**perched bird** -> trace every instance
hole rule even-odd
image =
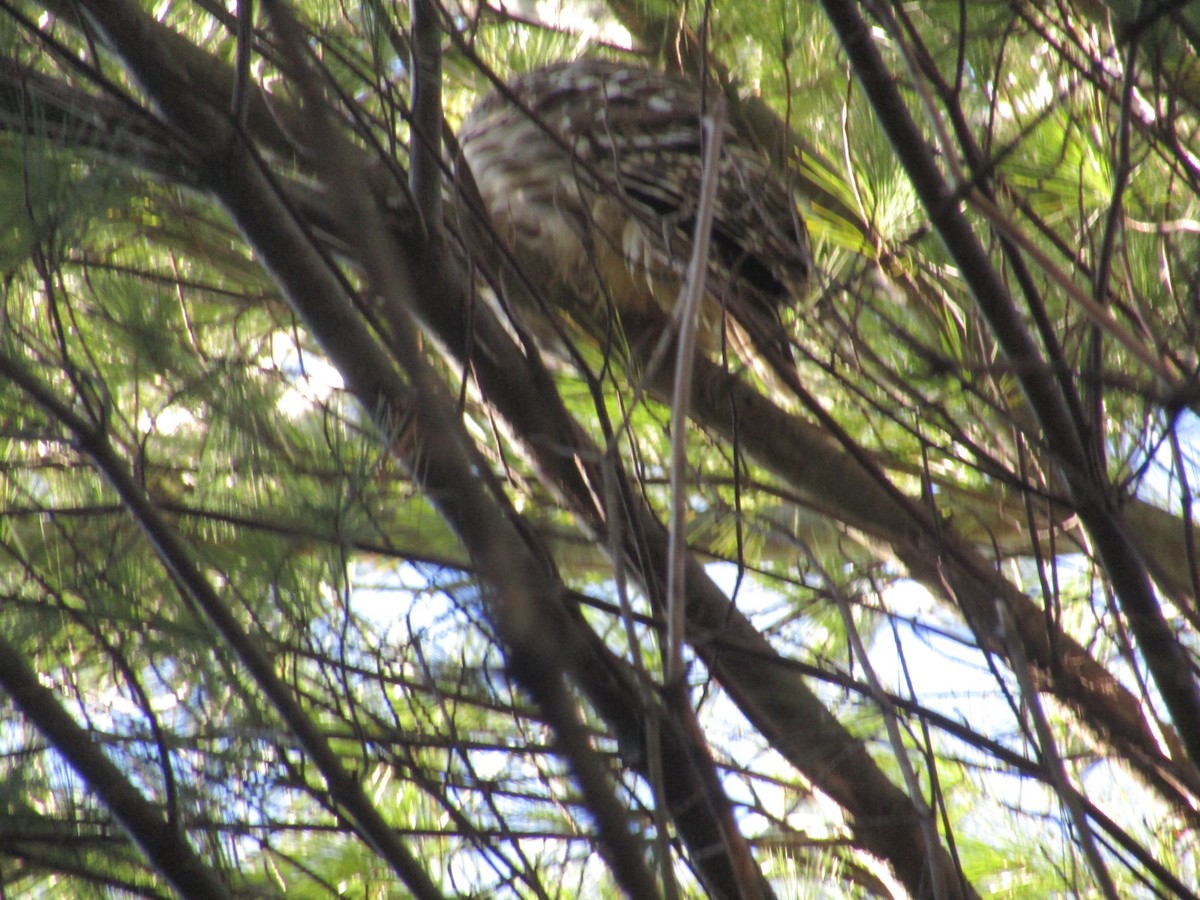
[[[595,338],[617,325],[621,334],[662,321],[678,301],[691,254],[705,165],[702,140],[703,93],[698,85],[642,67],[601,61],[581,61],[552,65],[521,75],[480,101],[465,120],[460,139],[463,154],[500,238],[515,256],[534,290],[549,294]],[[790,344],[779,311],[801,299],[812,267],[806,227],[786,184],[769,162],[726,121],[722,126],[704,303],[700,326],[701,345],[713,352],[727,338],[739,354],[759,352],[776,365],[791,364]]]

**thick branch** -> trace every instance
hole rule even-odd
[[[693,414],[697,420],[733,441],[812,503],[855,530],[887,542],[916,578],[933,593],[957,605],[987,650],[1004,654],[1004,648],[997,643],[996,601],[1004,602],[1024,643],[1024,652],[1047,686],[1065,703],[1075,709],[1085,723],[1120,753],[1181,815],[1192,816],[1193,799],[1200,796],[1200,782],[1189,765],[1163,756],[1155,734],[1145,721],[1137,698],[1078,642],[1060,630],[1048,635],[1044,613],[1033,601],[996,571],[995,565],[958,536],[951,522],[938,520],[928,507],[905,497],[890,484],[883,473],[863,463],[866,453],[851,456],[848,436],[842,445],[826,430],[784,412],[739,379],[712,362],[702,361],[697,369],[698,386],[693,395]],[[662,397],[669,397],[669,384],[651,385]]]
[[[40,683],[37,673],[25,663],[21,650],[0,636],[0,683],[18,707],[72,766],[117,819],[151,862],[181,896],[203,900],[227,900],[233,895],[212,869],[205,865],[181,831],[171,826],[158,810],[151,805],[105,755],[89,733],[75,722],[59,702],[54,692]]]

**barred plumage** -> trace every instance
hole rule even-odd
[[[467,118],[461,140],[464,156],[500,234],[536,279],[567,288],[582,308],[568,311],[595,328],[613,310],[625,321],[655,309],[669,312],[676,301],[688,261],[703,173],[701,142],[702,93],[695,84],[646,69],[596,60],[552,65],[513,79],[508,88],[524,110],[497,91],[482,99]],[[791,358],[778,310],[802,297],[811,266],[807,232],[790,192],[765,159],[726,123],[722,137],[707,281],[709,298],[701,331],[715,348],[724,314],[732,316],[761,350],[770,345],[774,357]]]

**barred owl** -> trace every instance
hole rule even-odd
[[[616,320],[624,327],[662,321],[677,301],[689,261],[704,168],[701,138],[702,92],[695,84],[643,68],[595,60],[552,65],[518,77],[507,85],[513,99],[498,91],[483,98],[469,115],[460,138],[463,154],[499,234],[538,289],[548,288],[571,298],[567,313],[595,334]],[[807,232],[789,190],[767,161],[726,122],[722,135],[701,328],[702,343],[711,351],[732,334],[736,352],[750,352],[745,339],[776,365],[793,359],[779,310],[801,298],[811,266]]]

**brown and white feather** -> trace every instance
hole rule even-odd
[[[704,166],[701,138],[702,92],[695,84],[644,68],[598,61],[581,61],[549,66],[515,78],[507,87],[519,105],[498,91],[485,96],[468,116],[461,138],[462,151],[499,234],[534,277],[567,289],[582,308],[567,311],[593,326],[614,314],[625,319],[656,309],[669,314],[674,307],[690,255]],[[717,342],[721,323],[729,316],[747,331],[755,345],[791,360],[779,310],[802,299],[812,263],[807,233],[791,192],[766,159],[726,122],[722,136],[707,279],[708,301],[701,326],[711,348]]]

